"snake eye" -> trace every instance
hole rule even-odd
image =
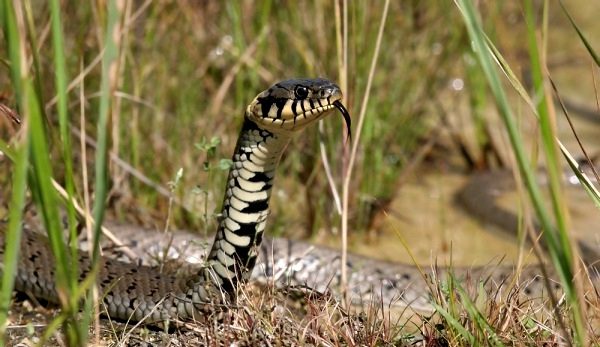
[[[295,88],[295,95],[297,99],[304,99],[308,97],[308,90],[307,88],[302,86],[299,86]]]

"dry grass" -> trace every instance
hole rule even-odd
[[[187,322],[166,331],[160,328],[145,327],[102,319],[97,344],[113,346],[127,346],[143,343],[162,346],[185,346],[190,345],[229,346],[235,343],[239,346],[271,345],[296,346],[461,346],[484,345],[519,345],[542,346],[567,345],[568,341],[561,329],[558,317],[568,313],[563,303],[553,311],[547,300],[538,302],[523,300],[519,286],[503,288],[505,300],[498,301],[491,299],[499,293],[485,291],[468,281],[464,284],[453,283],[454,290],[450,291],[448,282],[438,282],[430,284],[434,291],[431,298],[441,306],[436,312],[423,313],[410,310],[391,310],[375,303],[364,307],[353,307],[350,312],[331,296],[300,289],[283,290],[261,285],[249,285],[240,291],[237,301],[224,312],[201,323]],[[11,323],[7,329],[10,346],[39,341],[40,334],[56,314],[55,308],[45,309],[20,299],[13,305]],[[594,292],[587,296],[591,309],[589,318],[590,332],[594,332],[599,322],[598,295]],[[47,341],[47,345],[64,345],[61,334],[57,332]],[[591,333],[591,345],[600,343],[600,335]]]

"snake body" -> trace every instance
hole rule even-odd
[[[340,284],[340,263],[342,258],[339,251],[294,240],[263,237],[275,171],[282,153],[292,136],[312,122],[323,117],[335,108],[339,108],[349,124],[346,111],[340,103],[341,93],[338,87],[326,79],[290,80],[276,84],[256,97],[246,110],[244,123],[233,156],[222,209],[222,216],[211,248],[206,247],[211,241],[192,233],[175,233],[173,241],[157,233],[147,233],[136,227],[118,226],[112,227],[122,238],[133,242],[130,246],[145,264],[113,258],[102,258],[98,279],[107,313],[114,318],[152,323],[174,318],[183,319],[198,319],[231,300],[240,284],[251,278],[283,285],[301,285],[323,292]],[[448,269],[440,268],[435,272],[410,265],[387,262],[349,254],[347,260],[350,297],[354,303],[369,302],[382,303],[386,306],[400,305],[430,311],[426,277],[446,277]],[[47,238],[31,228],[23,229],[20,260],[15,283],[16,289],[53,302],[58,302],[54,279],[53,257],[49,249]],[[514,271],[513,266],[494,266],[452,270],[460,277],[468,275],[475,280],[484,280],[487,288],[500,289]],[[478,182],[466,186],[460,195],[465,202],[480,208],[494,206],[494,197],[489,187],[497,187],[500,180],[496,177],[492,181]],[[172,256],[195,263],[188,276],[160,272],[150,255],[161,255],[167,244],[176,246],[169,249]],[[536,266],[521,268],[522,293],[530,298],[543,297],[546,288]],[[78,259],[82,279],[91,267],[88,255],[82,251]],[[0,232],[0,259],[4,248],[4,237]]]
[[[447,278],[450,269],[443,267],[436,268],[434,273],[430,267],[420,268],[414,265],[380,260],[349,253],[347,257],[348,281],[349,298],[353,304],[360,305],[376,303],[388,308],[409,308],[423,312],[427,312],[433,309],[428,289],[430,279],[434,281]],[[339,287],[341,280],[340,272],[342,256],[339,250],[302,241],[283,238],[264,238],[258,254],[257,262],[250,279],[261,283],[274,284],[279,287],[298,286],[308,288],[318,293],[331,293],[340,298]],[[175,259],[177,266],[187,263],[189,267],[194,268],[205,261],[210,240],[188,231],[178,231],[168,234],[152,230],[141,230],[139,227],[115,224],[108,227],[121,238],[128,241],[127,247],[135,253],[135,261],[150,265],[158,265],[166,259]],[[475,283],[482,280],[488,289],[493,290],[501,288],[516,270],[513,266],[490,264],[490,266],[472,267],[452,267],[452,274],[461,279],[471,278]],[[530,299],[544,297],[546,291],[539,269],[534,266],[528,266],[521,269],[521,292]],[[107,250],[112,257],[121,258],[125,261],[131,261],[119,248],[107,245]],[[87,241],[83,241],[83,247],[87,248]]]
[[[178,318],[183,320],[198,319],[213,311],[216,306],[227,302],[234,296],[240,282],[245,282],[254,268],[259,251],[269,210],[269,200],[276,170],[282,153],[293,136],[310,124],[322,118],[337,108],[341,110],[349,129],[349,115],[341,103],[342,94],[339,87],[326,79],[294,79],[280,82],[259,94],[246,108],[244,121],[232,159],[233,164],[229,173],[220,221],[212,247],[205,264],[197,269],[192,275],[182,278],[175,275],[163,274],[156,268],[121,262],[117,260],[102,258],[97,281],[109,316],[114,318],[152,323]],[[53,302],[59,302],[54,280],[54,261],[46,238],[28,229],[24,229],[21,244],[21,253],[15,280],[15,288]],[[82,251],[78,258],[81,279],[87,275],[91,267],[90,258]],[[0,253],[5,251],[4,237],[0,235]]]

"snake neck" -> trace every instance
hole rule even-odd
[[[285,134],[275,134],[260,128],[246,117],[232,158],[233,163],[229,173],[222,210],[222,216],[208,260],[209,269],[212,280],[227,292],[232,293],[240,281],[246,281],[249,277],[256,262],[269,210],[269,201],[276,169],[278,165],[282,154],[291,138]]]

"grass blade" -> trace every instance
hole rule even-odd
[[[93,214],[95,222],[94,231],[94,260],[98,258],[100,232],[105,210],[104,206],[107,195],[108,188],[107,171],[108,135],[108,122],[111,100],[112,89],[116,79],[116,66],[118,54],[118,50],[117,39],[119,35],[120,26],[119,25],[120,11],[116,0],[107,1],[107,20],[104,47],[104,54],[102,60],[102,72],[100,90],[99,112],[97,126],[97,138],[95,176],[95,198],[93,209]]]
[[[65,172],[65,185],[68,197],[66,202],[66,208],[69,228],[71,259],[77,259],[78,255],[77,234],[77,219],[74,204],[75,188],[73,170],[73,160],[70,137],[70,125],[67,110],[67,100],[68,96],[67,85],[68,78],[64,50],[64,39],[63,34],[60,4],[58,0],[53,0],[50,5],[51,15],[52,45],[53,43],[55,81],[57,104],[56,102],[60,132],[60,144],[63,157],[62,156]],[[85,312],[80,320],[75,319],[74,322],[78,323],[78,327],[75,329],[77,333],[77,341],[82,342],[87,341],[88,337],[87,335],[91,309],[89,302],[86,301]],[[74,293],[80,291],[78,280],[79,276],[79,271],[77,262],[73,261],[69,269],[70,271],[69,278],[71,282],[71,287]],[[74,299],[71,305],[78,308],[80,295],[71,295]]]
[[[451,314],[445,308],[434,302],[431,303],[435,310],[437,312],[447,321],[449,325],[455,329],[463,338],[467,340],[469,346],[474,346],[476,340],[474,336],[462,326],[462,324]]]
[[[76,232],[75,227],[77,223],[75,211],[72,201],[75,192],[73,174],[73,159],[71,147],[69,118],[67,112],[67,82],[68,78],[64,52],[64,41],[61,20],[61,15],[60,4],[58,0],[52,0],[51,5],[51,25],[53,42],[54,58],[55,82],[57,98],[57,108],[59,119],[61,144],[63,155],[63,162],[65,166],[65,185],[69,198],[70,203],[67,204],[68,226],[69,224],[71,238],[75,240]],[[76,243],[72,243],[72,256],[76,257]],[[77,270],[75,267],[73,273],[77,275]]]
[[[518,166],[537,216],[543,229],[543,235],[548,247],[551,258],[569,300],[575,322],[575,340],[582,342],[580,319],[580,310],[573,282],[573,265],[567,236],[564,232],[564,227],[561,222],[558,229],[552,223],[549,212],[545,208],[539,185],[537,184],[533,166],[526,158],[522,139],[520,135],[513,115],[499,78],[494,68],[491,50],[486,44],[485,36],[471,0],[456,0],[462,15],[480,63],[496,101],[497,107],[508,133],[510,141]],[[553,139],[551,129],[546,129],[544,133],[545,147],[554,145],[546,142]],[[548,153],[549,160],[555,164],[556,160],[552,158],[552,153]],[[553,205],[557,205],[561,203],[556,201]]]
[[[10,203],[9,221],[5,233],[5,246],[3,261],[1,265],[2,279],[0,286],[0,345],[5,341],[5,330],[7,322],[9,305],[11,300],[14,283],[14,274],[17,268],[20,246],[23,209],[25,202],[25,197],[27,177],[29,138],[27,131],[23,142],[16,151],[14,161],[14,167],[12,183],[12,195]],[[26,122],[24,127],[27,127]]]
[[[588,41],[583,33],[577,25],[564,5],[563,1],[559,0],[559,3],[563,11],[568,18],[571,24],[576,31],[580,39],[585,46],[589,53],[593,59],[595,61],[596,65],[600,67],[600,58],[591,45],[589,41]]]
[[[494,59],[513,87],[518,93],[521,98],[525,101],[534,115],[539,118],[538,110],[535,106],[533,101],[527,93],[524,87],[520,82],[502,55],[490,39],[486,35],[486,43],[492,54]],[[557,137],[554,138],[554,139],[572,171],[576,175],[593,202],[600,208],[600,193],[591,181],[590,178],[583,174],[580,165]],[[567,112],[564,108],[562,112]]]
[[[356,133],[343,183],[342,202],[343,200],[342,211],[342,251],[341,269],[342,277],[342,292],[346,291],[347,271],[346,267],[347,247],[348,222],[350,187],[350,183],[352,176],[353,167],[357,156],[358,146],[360,139],[365,118],[372,83],[378,61],[381,44],[389,7],[390,1],[388,0],[385,3],[381,18],[375,49],[373,53],[367,85],[365,89],[359,116],[358,124],[356,128]]]
[[[4,345],[9,306],[15,279],[14,276],[17,266],[21,233],[21,225],[26,187],[26,177],[29,139],[27,132],[24,143],[11,154],[15,162],[15,169],[13,173],[13,186],[9,216],[9,221],[6,231],[3,262],[1,267],[2,273],[2,282],[0,286],[0,345]],[[4,36],[11,61],[10,68],[13,86],[22,86],[21,66],[20,60],[14,59],[20,56],[21,47],[14,10],[11,2],[5,1],[0,3],[0,18],[2,19]],[[24,107],[24,99],[20,89],[16,93],[19,106]],[[2,147],[7,147],[3,142]]]

